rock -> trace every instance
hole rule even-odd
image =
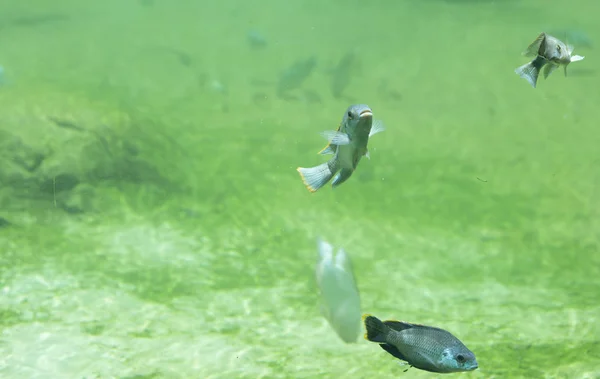
[[[127,114],[108,104],[92,101],[84,96],[47,89],[30,90],[26,92],[15,87],[0,92],[0,146],[0,209],[26,209],[20,201],[33,200],[53,203],[71,214],[94,210],[92,197],[98,193],[93,188],[108,180],[112,181],[127,180],[141,182],[146,179],[156,182],[161,177],[150,163],[141,159],[139,152],[142,148],[137,141],[128,141],[130,135],[140,135],[138,130],[132,132],[132,122]]]

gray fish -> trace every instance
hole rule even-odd
[[[567,45],[563,42],[545,33],[541,33],[536,39],[527,49],[523,54],[527,56],[534,56],[535,58],[530,62],[522,66],[518,67],[515,71],[520,77],[526,79],[535,89],[540,70],[544,68],[544,78],[547,78],[558,66],[563,66],[564,70],[564,75],[567,76],[567,67],[569,63],[583,60],[584,56],[572,55],[573,50],[573,46]]]
[[[313,71],[317,64],[317,60],[315,56],[313,56],[305,60],[295,62],[294,64],[287,69],[283,71],[280,77],[277,88],[277,96],[283,98],[288,98],[288,92],[300,87]]]
[[[348,107],[339,126],[336,131],[326,131],[321,133],[330,143],[318,154],[335,154],[329,161],[317,166],[309,168],[298,167],[297,169],[308,191],[315,192],[326,184],[337,173],[332,183],[334,188],[347,180],[355,170],[360,160],[364,156],[369,157],[367,145],[370,137],[384,130],[383,123],[378,120],[374,121],[371,108],[363,104],[356,104]]]
[[[363,318],[366,330],[365,339],[379,343],[382,348],[395,357],[406,362],[412,367],[431,372],[444,373],[471,371],[477,369],[478,365],[475,355],[458,339],[450,333],[442,329],[423,325],[391,320],[383,321],[371,315],[364,315]]]

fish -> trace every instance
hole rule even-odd
[[[353,70],[356,65],[356,56],[355,52],[351,51],[344,55],[333,70],[331,70],[331,91],[334,98],[339,99],[343,97],[343,93],[345,89],[350,83]]]
[[[304,60],[297,61],[281,73],[276,91],[277,96],[283,99],[292,99],[293,97],[289,95],[289,92],[299,88],[312,73],[317,65],[317,60],[316,56],[312,56]]]
[[[321,298],[321,312],[331,327],[344,343],[356,343],[361,331],[361,306],[360,297],[349,256],[340,247],[335,255],[333,245],[319,238],[317,244],[319,255],[319,260],[316,266],[315,275]]]
[[[255,49],[263,48],[267,46],[267,41],[265,37],[259,32],[255,30],[249,30],[246,36],[247,41],[252,48],[257,48]]]
[[[567,67],[570,63],[583,60],[584,56],[572,55],[574,47],[565,43],[546,33],[542,32],[528,47],[523,55],[536,57],[532,61],[515,69],[515,71],[520,77],[525,79],[531,84],[533,88],[536,88],[539,73],[543,68],[543,74],[545,79],[557,68],[561,66],[564,68],[564,75],[567,76]]]
[[[373,113],[370,107],[364,104],[355,104],[348,107],[337,130],[324,131],[320,134],[328,140],[328,144],[318,153],[322,155],[335,154],[330,160],[317,166],[308,168],[300,167],[296,169],[309,192],[316,192],[333,178],[332,189],[347,181],[356,169],[360,160],[363,156],[370,157],[367,145],[370,137],[385,130],[383,122],[379,120],[373,120]]]
[[[446,373],[472,371],[479,367],[474,353],[470,350],[457,338],[448,331],[434,327],[392,320],[382,321],[373,315],[364,314],[363,319],[366,331],[364,338],[369,341],[379,343],[381,348],[393,356],[407,363],[411,367],[435,373]]]

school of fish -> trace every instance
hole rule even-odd
[[[475,355],[461,340],[442,328],[394,320],[383,321],[374,316],[365,314],[362,318],[366,332],[364,338],[379,345],[383,350],[411,367],[435,373],[446,373],[472,371],[480,368]],[[333,179],[331,185],[334,189],[348,180],[356,170],[363,156],[369,157],[368,144],[372,136],[385,130],[382,121],[373,119],[373,110],[366,104],[354,104],[347,108],[337,129],[320,132],[329,142],[318,154],[334,154],[328,161],[313,167],[298,167],[297,170],[306,188],[311,192],[316,192]],[[319,258],[316,268],[316,280],[321,296],[321,307],[323,315],[340,338],[347,343],[355,343],[359,334],[361,314],[360,296],[349,257],[341,247],[335,255],[333,246],[319,238],[318,243]],[[563,67],[566,76],[569,63],[584,60],[583,56],[573,55],[573,47],[548,34],[543,32],[531,43],[523,54],[532,57],[531,61],[514,70],[535,89],[541,70],[545,79],[558,67]],[[314,65],[313,59],[285,73],[285,88],[298,86],[289,78],[292,72],[305,71],[309,73]],[[334,76],[334,91],[339,97],[343,88]],[[353,57],[349,55],[342,59],[339,66],[348,67]]]

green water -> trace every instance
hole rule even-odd
[[[373,343],[343,344],[320,314],[314,272],[318,236],[344,248],[352,258],[365,313],[442,327],[456,335],[477,355],[479,370],[454,376],[481,378],[600,378],[600,183],[599,80],[594,46],[574,47],[586,59],[570,66],[568,78],[559,69],[534,89],[512,71],[528,60],[519,54],[542,30],[583,30],[591,42],[600,41],[596,1],[583,1],[245,1],[34,1],[0,5],[0,60],[6,79],[0,90],[0,159],[17,171],[0,171],[0,217],[11,224],[0,228],[0,378],[424,378],[438,375],[404,367]],[[329,186],[312,195],[304,187],[294,168],[322,163],[320,131],[336,128],[348,104],[367,103],[388,129],[370,140],[371,160],[363,159],[351,179],[333,191]],[[315,55],[319,66],[303,85],[321,100],[284,100],[274,95],[280,72],[298,60]],[[346,99],[334,99],[329,88],[329,70],[352,48],[359,52],[360,64],[349,79]],[[45,157],[38,169],[18,169],[23,151],[9,144],[15,136]],[[263,48],[252,48],[245,37],[250,30],[258,30],[268,42]],[[54,125],[47,117],[64,119],[85,131]],[[68,185],[72,175],[79,179],[74,189]]]

